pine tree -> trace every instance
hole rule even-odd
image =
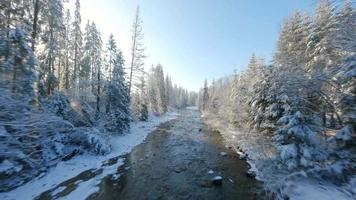
[[[309,167],[313,166],[313,161],[317,161],[319,162],[325,160],[327,157],[327,153],[325,145],[321,139],[318,135],[322,130],[319,117],[304,115],[300,112],[298,110],[295,114],[282,117],[278,122],[283,125],[276,133],[274,140],[278,142],[277,146],[280,151],[280,158],[283,164],[287,165],[288,169],[291,170],[301,166],[304,167]]]
[[[106,51],[108,59],[106,60],[106,64],[107,69],[110,69],[111,74],[108,76],[109,80],[106,87],[107,99],[106,105],[107,118],[107,122],[106,127],[109,131],[121,133],[129,128],[130,116],[130,112],[129,107],[130,101],[125,79],[125,75],[123,67],[124,66],[124,62],[121,51],[117,47],[116,42],[111,34],[108,42]]]
[[[82,51],[83,58],[81,60],[81,66],[79,72],[79,87],[82,92],[84,92],[82,97],[80,98],[83,98],[88,95],[90,90],[89,91],[90,84],[91,86],[91,91],[94,95],[94,87],[96,80],[94,80],[94,78],[93,74],[91,74],[94,63],[93,59],[94,49],[94,45],[93,30],[91,25],[89,21],[88,21],[85,28],[84,37],[84,45]]]
[[[167,105],[165,88],[164,79],[163,67],[160,64],[156,66],[155,76],[156,80],[157,100],[159,112],[159,114],[163,114],[163,113],[167,112]]]
[[[146,85],[144,77],[142,75],[140,84],[136,87],[138,88],[134,95],[132,99],[132,104],[133,116],[137,119],[141,121],[146,121],[148,118],[148,111],[147,100]]]
[[[134,22],[132,28],[132,45],[130,51],[131,49],[131,59],[129,73],[129,92],[131,95],[132,87],[134,84],[135,78],[137,78],[141,77],[143,71],[143,67],[144,63],[143,60],[145,57],[144,53],[143,38],[144,36],[142,26],[142,21],[140,17],[140,9],[138,5],[137,8]]]
[[[202,105],[202,111],[206,111],[208,108],[209,96],[208,87],[207,80],[205,80],[203,90]]]
[[[98,116],[100,112],[100,106],[102,83],[102,73],[101,69],[102,65],[102,57],[101,59],[102,51],[102,42],[101,35],[96,26],[94,22],[92,22],[90,31],[91,33],[92,45],[90,49],[91,59],[91,79],[92,91],[93,93],[96,97],[96,112]]]
[[[345,3],[343,7],[339,12],[336,17],[337,21],[335,34],[333,44],[338,51],[341,51],[338,53],[342,56],[348,55],[351,52],[356,52],[356,13],[355,9],[351,6],[351,1],[345,1]]]
[[[44,66],[43,71],[46,78],[46,90],[47,95],[50,95],[58,84],[58,79],[61,77],[55,77],[54,73],[55,69],[56,60],[60,60],[61,49],[60,38],[62,37],[63,23],[63,6],[61,0],[49,0],[46,5],[47,7],[43,8],[44,17],[43,17],[46,23],[44,27],[45,30],[43,31],[42,38],[44,45],[44,50],[42,53],[44,59],[40,61],[42,61],[42,66]],[[57,69],[58,71],[61,69]]]
[[[310,72],[314,74],[314,76],[318,76],[322,72],[335,63],[336,59],[336,55],[335,50],[332,46],[332,43],[334,32],[336,29],[336,19],[334,15],[334,8],[329,0],[320,0],[316,12],[316,17],[315,22],[313,25],[313,35],[308,43],[308,48],[309,46],[308,52],[314,57],[310,60],[308,64]]]
[[[166,102],[165,103],[167,107],[172,105],[172,98],[171,100],[172,96],[173,88],[171,79],[168,75],[167,73],[165,80],[165,98]]]
[[[23,97],[29,97],[29,100],[33,102],[35,99],[35,93],[34,84],[37,78],[36,75],[35,68],[37,61],[33,52],[29,45],[30,37],[22,28],[18,27],[19,28],[10,28],[7,33],[2,33],[0,36],[0,41],[1,47],[7,47],[5,48],[0,48],[0,53],[1,87],[8,87],[13,93]]]
[[[64,24],[64,29],[65,27],[64,34],[64,82],[63,80],[64,89],[67,90],[69,89],[71,72],[70,52],[71,43],[70,42],[71,34],[70,36],[71,30],[71,17],[69,9],[67,9]]]
[[[80,5],[80,1],[76,0],[75,7],[75,11],[74,20],[72,26],[72,32],[71,37],[72,35],[72,42],[71,40],[72,45],[73,65],[72,83],[73,87],[77,90],[78,90],[78,81],[79,71],[81,66],[82,50],[82,37],[83,39],[81,28],[81,22]],[[77,94],[79,92],[77,91],[76,91]]]

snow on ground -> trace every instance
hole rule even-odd
[[[78,200],[87,198],[90,195],[98,191],[99,187],[97,186],[101,179],[108,175],[116,173],[118,167],[123,164],[123,159],[119,159],[117,163],[112,165],[102,167],[103,162],[115,157],[129,153],[137,145],[143,142],[148,134],[153,131],[160,124],[176,118],[178,114],[171,112],[173,113],[168,113],[160,117],[150,116],[149,121],[145,122],[137,122],[131,124],[130,132],[123,135],[112,136],[111,141],[112,150],[109,154],[102,156],[87,154],[80,155],[68,161],[58,163],[55,167],[51,168],[46,174],[41,175],[37,178],[9,192],[0,193],[0,199],[5,200],[23,200],[32,199],[38,196],[45,191],[55,188],[61,183],[76,176],[82,172],[89,170],[103,169],[103,171],[97,175],[95,177],[85,181],[77,181],[77,188],[66,196],[62,197],[62,199],[74,199]],[[53,196],[65,189],[61,187],[59,187],[52,192]]]
[[[287,186],[284,192],[288,194],[290,198],[290,200],[303,200],[307,199],[318,200],[344,200],[353,199],[352,194],[342,188],[338,187],[337,186],[325,183],[320,183],[309,179],[305,179],[301,181],[296,181],[290,182],[286,184]]]
[[[350,191],[356,191],[356,181],[356,177],[352,178],[349,184],[340,187],[324,181],[318,181],[309,177],[297,178],[301,173],[289,174],[281,170],[277,170],[273,161],[276,154],[276,150],[272,143],[270,138],[262,134],[242,130],[230,127],[227,123],[220,119],[205,113],[203,117],[206,123],[213,128],[219,130],[224,139],[225,144],[233,148],[236,152],[238,154],[243,157],[247,156],[247,161],[250,166],[249,170],[255,174],[257,180],[263,181],[266,188],[271,189],[280,193],[281,197],[287,196],[292,200],[312,199],[315,200],[344,200],[355,199]]]

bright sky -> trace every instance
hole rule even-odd
[[[269,60],[274,50],[280,26],[284,18],[297,9],[304,11],[314,9],[318,0],[81,0],[81,9],[83,28],[89,18],[94,21],[100,29],[105,44],[110,33],[114,34],[120,48],[123,52],[126,61],[130,61],[130,44],[131,28],[137,4],[140,6],[143,23],[143,29],[145,36],[144,43],[148,57],[145,62],[147,69],[158,63],[162,64],[166,73],[171,75],[173,82],[188,89],[197,91],[203,84],[204,79],[218,78],[232,73],[235,64],[240,71],[246,67],[250,55],[254,52],[258,55],[263,55]],[[69,3],[74,5],[74,0]]]

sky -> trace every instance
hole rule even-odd
[[[238,71],[245,69],[251,54],[255,53],[259,56],[264,56],[268,62],[275,51],[277,37],[284,18],[291,14],[296,10],[311,11],[316,7],[317,0],[81,0],[81,10],[83,31],[88,20],[95,22],[102,34],[105,44],[110,33],[114,35],[127,63],[130,59],[131,29],[135,14],[137,5],[140,5],[140,13],[143,25],[145,52],[147,56],[145,60],[145,66],[147,70],[153,65],[162,64],[165,72],[171,76],[174,83],[190,90],[198,91],[202,86],[205,79],[210,80],[231,74],[236,66]],[[69,7],[73,8],[75,0],[69,1]]]

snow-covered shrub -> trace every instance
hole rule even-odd
[[[280,158],[283,164],[285,164],[288,168],[290,170],[296,169],[298,167],[309,167],[313,166],[318,162],[322,162],[327,158],[328,154],[326,146],[325,139],[321,135],[322,129],[320,124],[320,120],[314,116],[303,115],[301,112],[297,111],[295,114],[282,117],[282,118],[277,122],[283,126],[275,132],[274,140],[276,143],[277,147],[280,151]]]
[[[66,108],[70,109],[69,113],[74,112],[71,107],[68,108],[68,102],[66,97],[59,94],[49,98],[45,103],[41,102],[41,106],[42,110],[38,110],[18,96],[12,94],[11,90],[0,88],[0,170],[0,185],[1,191],[5,191],[23,184],[40,173],[46,171],[48,167],[54,165],[62,160],[67,160],[79,153],[83,153],[88,151],[97,154],[105,154],[110,152],[110,147],[104,135],[94,128],[77,128],[69,121],[62,118],[67,117]],[[86,110],[85,106],[78,106]],[[10,171],[9,166],[14,166]]]
[[[107,95],[109,100],[109,104],[106,112],[106,122],[105,126],[108,131],[118,133],[122,133],[129,128],[129,123],[131,119],[130,116],[129,105],[129,99],[126,87],[123,83],[119,84],[113,84],[109,85],[107,91]]]
[[[68,111],[69,113],[70,107],[70,103],[68,98],[63,94],[59,92],[54,92],[53,94],[46,99],[46,101],[42,103],[45,108],[45,110],[53,113],[57,115],[65,118],[65,117]]]
[[[73,132],[72,133],[67,135],[66,139],[63,141],[65,144],[69,144],[81,147],[93,153],[103,155],[108,153],[111,151],[111,147],[108,141],[108,138],[106,137],[96,129],[94,128],[89,128],[81,127],[83,128],[78,128]]]
[[[42,98],[40,103],[42,110],[52,113],[62,118],[71,122],[74,126],[79,127],[86,126],[84,127],[89,127],[93,126],[94,122],[94,117],[95,113],[91,106],[83,101],[77,100],[70,100],[67,96],[60,92],[55,92],[46,98]]]
[[[336,74],[335,78],[341,86],[342,93],[338,104],[341,111],[341,116],[343,123],[346,126],[338,132],[337,138],[343,136],[342,138],[345,142],[346,140],[350,141],[354,138],[356,138],[356,102],[356,54],[354,54],[345,58],[341,67],[342,70],[337,74]]]

